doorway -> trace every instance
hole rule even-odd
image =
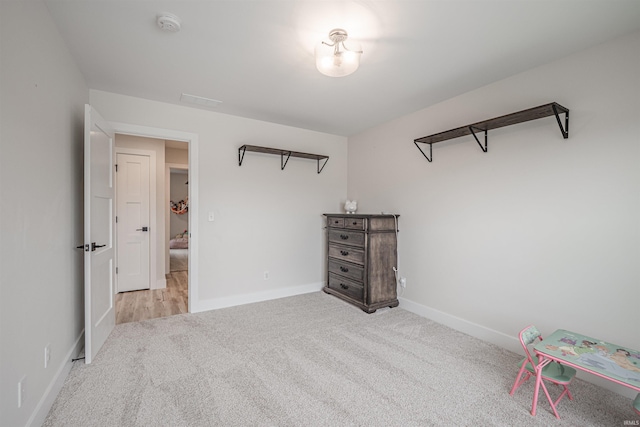
[[[116,324],[133,322],[189,312],[190,279],[189,274],[189,244],[190,237],[189,218],[189,195],[188,183],[190,174],[189,165],[189,146],[188,142],[116,133],[116,150],[125,151],[151,152],[152,171],[148,187],[151,197],[152,212],[147,230],[135,233],[148,236],[151,243],[151,261],[148,266],[150,278],[146,287],[139,286],[131,290],[124,285],[126,281],[118,271],[117,280],[122,282],[124,286],[118,286],[118,293],[116,297]],[[185,227],[181,231],[185,241],[180,256],[179,270],[171,271],[171,261],[170,246],[175,237],[170,225],[172,215],[171,175],[166,173],[169,164],[182,174],[182,210],[180,216]],[[137,260],[138,250],[134,254],[136,259],[129,259],[129,253],[123,249],[116,254],[118,266],[145,265]],[[126,184],[122,190],[116,188],[116,198],[120,193],[125,194]],[[124,226],[119,217],[116,227]],[[118,248],[127,246],[126,242],[119,243]],[[134,209],[133,216],[137,218],[138,210]],[[137,230],[146,228],[142,224]]]
[[[168,270],[167,274],[188,271],[189,224],[188,211],[188,166],[166,163],[167,170],[166,174],[169,183],[168,196],[170,207],[168,215],[169,257]]]

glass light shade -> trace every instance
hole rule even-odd
[[[315,51],[316,66],[319,72],[330,77],[340,77],[349,75],[356,71],[359,66],[361,54],[361,49],[358,43],[352,42],[347,42],[349,51],[345,49],[343,43],[339,43],[337,46],[331,46],[321,43],[316,46]]]

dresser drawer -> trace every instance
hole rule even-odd
[[[344,219],[344,227],[350,229],[364,230],[364,226],[365,220],[362,218],[351,218],[347,217],[342,219]]]
[[[330,273],[334,273],[342,276],[350,278],[357,281],[364,281],[364,267],[355,265],[343,262],[333,259],[329,259],[329,264],[328,268]]]
[[[360,301],[364,301],[364,292],[363,285],[336,275],[330,272],[328,287],[335,290],[356,300]]]
[[[338,243],[342,244],[355,246],[364,247],[364,242],[365,236],[363,232],[349,231],[342,229],[329,229],[328,236],[330,243]]]
[[[343,228],[344,224],[345,218],[331,217],[327,219],[327,225],[330,227]]]
[[[329,246],[328,253],[329,257],[336,258],[342,260],[364,265],[364,251],[358,249],[341,246],[330,244]]]

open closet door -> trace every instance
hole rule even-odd
[[[114,132],[107,123],[90,105],[85,105],[84,160],[84,287],[85,309],[85,363],[90,364],[115,326],[115,253],[114,230],[115,226],[114,197]]]

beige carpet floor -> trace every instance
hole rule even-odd
[[[575,380],[570,387],[576,399],[562,401],[558,406],[562,419],[555,419],[543,395],[536,418],[529,414],[534,384],[530,381],[510,397],[508,393],[515,377],[520,356],[398,308],[382,310],[369,315],[331,296],[320,292],[293,297],[196,314],[190,314],[117,325],[92,364],[75,363],[45,422],[45,426],[619,426],[639,422],[630,400],[581,380]]]
[[[180,271],[184,271],[188,270],[188,249],[170,249],[170,271],[173,272]]]

